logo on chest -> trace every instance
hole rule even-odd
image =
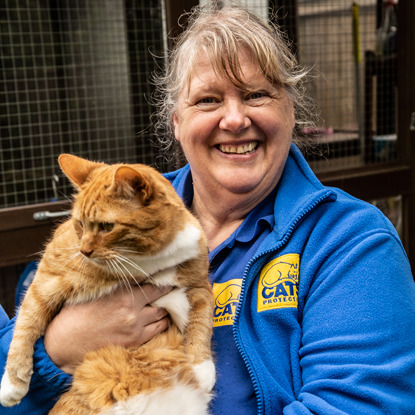
[[[236,309],[239,302],[241,290],[242,279],[233,279],[223,283],[213,283],[213,290],[215,301],[215,305],[213,319],[213,326],[215,327],[227,325],[232,325],[234,320]]]
[[[261,271],[257,289],[257,311],[260,312],[274,309],[285,308],[297,308],[298,304],[299,259],[299,254],[286,254],[273,260],[263,267]]]

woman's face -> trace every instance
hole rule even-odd
[[[222,190],[238,194],[251,194],[258,198],[258,202],[271,192],[281,176],[288,153],[295,121],[292,101],[287,96],[286,92],[270,84],[262,75],[258,67],[249,54],[241,52],[239,56],[243,77],[248,89],[243,90],[234,85],[226,79],[219,77],[212,67],[208,57],[201,54],[197,62],[195,74],[179,95],[177,111],[174,116],[175,136],[180,143],[191,168],[195,192],[200,185],[210,192]]]

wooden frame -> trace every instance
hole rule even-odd
[[[34,219],[35,212],[43,212],[47,211],[60,213],[68,210],[70,206],[68,202],[55,202],[14,208],[9,208],[0,210],[0,267],[29,262],[38,258],[46,242],[52,234],[53,229],[62,218],[39,220]]]
[[[404,215],[403,220],[405,224],[403,240],[412,268],[413,274],[415,274],[415,126],[411,126],[411,120],[415,115],[415,79],[414,75],[415,63],[415,44],[412,39],[415,39],[415,27],[414,23],[415,11],[415,2],[412,0],[400,0],[398,8],[398,37],[399,51],[397,59],[398,74],[397,78],[398,96],[398,150],[401,163],[409,168],[408,177],[411,188],[404,198]]]

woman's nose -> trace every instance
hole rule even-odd
[[[241,133],[243,131],[251,125],[251,120],[247,115],[246,110],[243,103],[236,100],[229,102],[224,105],[224,112],[219,124],[219,127],[224,130],[226,130],[235,134]]]

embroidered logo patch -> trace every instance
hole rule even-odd
[[[242,279],[233,279],[223,283],[217,284],[213,283],[213,291],[215,300],[215,304],[213,320],[213,326],[215,327],[227,325],[232,325],[234,320],[236,309],[240,298]]]
[[[268,263],[261,271],[257,291],[257,311],[260,312],[273,309],[286,308],[297,308],[298,304],[299,259],[299,254],[286,254],[275,259]]]

